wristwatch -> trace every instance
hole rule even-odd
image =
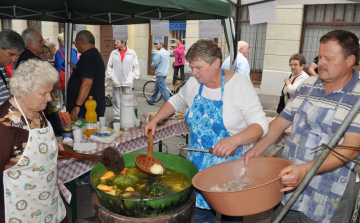
[[[81,105],[79,105],[75,102],[74,104],[76,105],[73,107],[81,107]]]

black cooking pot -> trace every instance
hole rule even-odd
[[[140,198],[130,198],[111,195],[104,192],[98,189],[97,186],[99,184],[100,178],[108,170],[102,163],[98,163],[90,172],[91,185],[95,190],[99,198],[101,205],[110,211],[121,215],[139,218],[145,218],[165,215],[173,212],[184,206],[189,199],[193,191],[193,186],[191,185],[183,190],[167,196],[153,198],[143,199],[139,193],[134,193]],[[181,157],[170,154],[154,152],[154,157],[164,164],[166,168],[174,170],[184,174],[191,180],[198,171],[197,167],[189,161]],[[141,154],[147,154],[144,152],[134,152],[132,153],[122,154],[126,167],[135,167],[135,156]]]

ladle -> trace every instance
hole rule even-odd
[[[165,166],[158,160],[153,156],[153,139],[152,130],[149,130],[148,135],[148,150],[147,155],[137,155],[135,158],[135,162],[136,166],[146,173],[146,174],[155,176],[162,175],[165,171]],[[162,166],[163,170],[163,172],[159,174],[155,174],[150,171],[150,169],[154,164],[158,164]],[[151,115],[149,115],[149,122],[152,120],[153,116]]]
[[[123,171],[124,170],[125,164],[122,156],[118,150],[112,147],[107,147],[103,152],[101,156],[100,155],[86,154],[76,153],[71,150],[69,150],[59,151],[58,159],[73,158],[74,158],[82,160],[88,160],[93,161],[102,162],[108,170],[112,171],[115,173],[119,173]]]

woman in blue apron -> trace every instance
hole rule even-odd
[[[238,159],[250,148],[250,144],[256,141],[263,135],[267,133],[268,123],[256,93],[251,83],[239,74],[225,70],[221,70],[221,62],[222,58],[221,49],[211,40],[202,39],[196,42],[189,50],[186,57],[192,70],[193,77],[189,79],[185,86],[180,89],[179,93],[170,98],[169,102],[165,103],[160,109],[152,121],[144,127],[146,134],[150,128],[154,135],[157,122],[169,116],[175,112],[184,109],[189,108],[186,113],[185,120],[190,130],[190,137],[189,148],[204,149],[214,148],[213,154],[193,151],[188,152],[187,159],[194,163],[200,171],[213,165],[233,160]],[[195,222],[207,222],[211,223],[216,221],[216,214],[211,208],[203,196],[197,190],[196,199],[196,214]],[[238,217],[222,216],[222,222],[242,222],[242,218]],[[235,155],[229,156],[232,151]]]

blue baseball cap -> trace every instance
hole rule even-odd
[[[164,41],[161,39],[157,39],[154,43],[154,44],[161,43],[163,45],[164,45]]]

